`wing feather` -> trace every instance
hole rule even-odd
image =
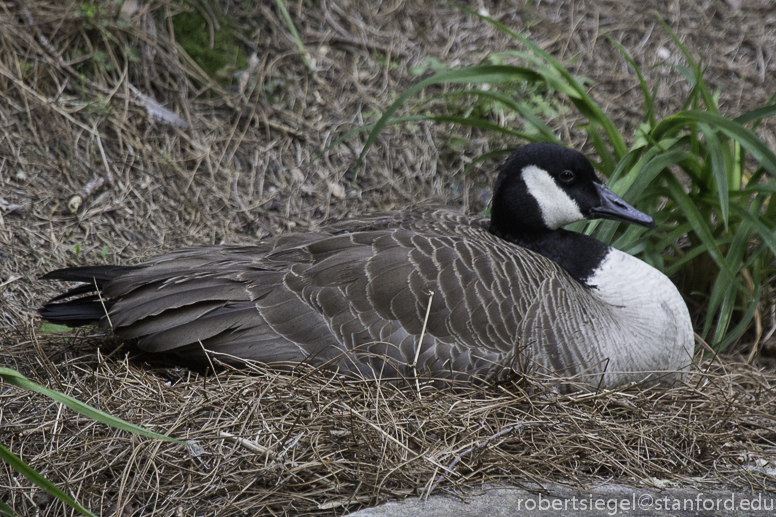
[[[199,354],[202,346],[219,353],[270,363],[309,361],[315,364],[329,364],[369,376],[398,376],[424,372],[439,378],[487,378],[532,342],[548,348],[550,365],[583,360],[560,345],[577,329],[551,320],[551,304],[559,304],[566,310],[575,311],[561,287],[569,280],[565,272],[552,262],[489,234],[485,220],[467,218],[447,209],[431,212],[407,212],[336,225],[327,233],[297,234],[246,247],[224,246],[184,250],[160,257],[109,280],[103,293],[114,303],[109,314],[118,335],[137,340],[145,350]],[[431,306],[422,343],[420,339],[430,299]],[[411,368],[417,354],[418,364]]]

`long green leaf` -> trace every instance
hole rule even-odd
[[[0,517],[15,517],[15,514],[12,508],[6,504],[4,502],[0,501]]]
[[[716,103],[708,88],[707,84],[703,79],[703,71],[702,64],[694,60],[691,53],[687,49],[681,42],[668,24],[658,14],[658,19],[682,53],[692,70],[691,78],[686,76],[690,84],[691,84],[696,95],[700,94],[702,98],[707,110],[718,113],[718,108]],[[676,66],[679,69],[683,67]]]
[[[466,175],[470,169],[477,165],[478,163],[513,153],[514,149],[501,149],[493,151],[480,155],[465,166],[463,170],[463,174]]]
[[[642,251],[646,247],[647,241],[644,237],[644,234],[651,230],[635,225],[629,225],[620,237],[610,245],[611,246],[627,253],[634,255]]]
[[[375,124],[367,139],[356,163],[356,169],[360,166],[367,151],[375,142],[380,131],[390,121],[393,114],[412,96],[426,87],[437,84],[456,83],[472,83],[477,84],[488,83],[492,84],[520,78],[529,82],[538,80],[542,77],[531,69],[508,65],[476,65],[446,72],[439,73],[419,82],[408,89],[389,107]]]
[[[760,184],[753,184],[749,183],[743,190],[730,191],[730,195],[745,195],[749,196],[754,192],[763,192],[776,193],[776,183]]]
[[[331,144],[315,155],[315,161],[326,152],[330,150],[340,143],[344,141],[354,134],[371,131],[375,128],[375,124],[369,124],[356,127],[348,131],[333,141]],[[421,121],[428,121],[428,115],[410,115],[408,116],[397,117],[388,120],[385,125],[392,125],[406,122]]]
[[[678,224],[675,228],[664,235],[656,244],[656,249],[662,250],[667,247],[674,243],[684,235],[693,229],[692,228],[691,224],[687,222],[683,222],[685,223]]]
[[[763,243],[761,243],[756,246],[743,266],[742,269],[747,269],[753,266],[754,263],[761,258],[764,253],[770,249]],[[773,271],[774,264],[773,260],[767,260],[766,264],[771,264],[771,270]]]
[[[744,333],[751,323],[760,300],[761,294],[761,284],[756,283],[754,292],[750,298],[745,312],[739,323],[731,330],[727,334],[719,343],[715,348],[719,352],[724,350],[729,346]],[[759,276],[759,272],[755,272],[755,276]]]
[[[607,185],[610,189],[614,185],[616,185],[620,178],[626,175],[637,174],[634,170],[637,166],[643,150],[640,148],[632,150],[622,157],[616,165],[612,173],[607,180]]]
[[[617,160],[613,155],[606,144],[600,132],[598,124],[592,121],[587,128],[587,133],[600,160],[597,167],[600,172],[607,178],[611,176],[616,168],[616,162]]]
[[[752,121],[758,121],[764,118],[776,115],[776,104],[770,105],[755,109],[748,112],[740,116],[735,118],[734,121],[742,125]]]
[[[776,257],[776,231],[773,227],[769,227],[756,217],[742,207],[734,203],[731,208],[735,213],[755,229],[762,240],[774,254]]]
[[[664,132],[672,130],[677,122],[693,123],[702,122],[713,125],[732,139],[738,142],[760,163],[772,174],[776,176],[776,155],[754,133],[735,121],[707,112],[694,110],[681,112],[660,122],[652,133],[659,139]]]
[[[722,341],[732,319],[732,314],[735,309],[734,305],[736,292],[725,277],[719,276],[715,281],[709,298],[708,317],[703,330],[704,336],[708,331],[719,306],[718,322],[712,342],[716,345]],[[738,216],[742,217],[742,221],[734,235],[728,250],[726,262],[737,265],[742,263],[749,248],[752,228],[763,226],[761,222],[751,215],[759,213],[765,200],[765,195],[758,195],[751,201],[748,213],[736,204],[732,205]],[[766,235],[772,232],[766,229]]]
[[[731,267],[725,259],[714,238],[708,225],[698,210],[695,204],[684,191],[681,185],[675,177],[669,175],[667,178],[669,191],[674,202],[676,202],[693,227],[693,231],[708,248],[709,254],[715,262],[720,268],[739,289],[744,290],[744,287],[736,277],[736,273]]]
[[[471,117],[449,116],[428,116],[427,120],[440,123],[451,123],[463,126],[467,126],[508,135],[531,141],[536,139],[533,135],[523,132],[510,129],[484,119]]]
[[[185,442],[144,429],[96,409],[69,396],[44,387],[28,379],[18,372],[8,368],[0,367],[0,378],[12,385],[42,394],[64,405],[74,411],[113,427],[144,436],[183,445],[187,445]]]
[[[586,88],[562,65],[549,54],[534,43],[530,39],[511,30],[501,23],[493,19],[461,6],[454,6],[460,10],[483,20],[519,41],[544,61],[562,77],[566,83],[575,93],[570,99],[581,113],[590,119],[595,121],[602,125],[614,149],[615,154],[618,159],[627,154],[627,147],[623,138],[611,119],[607,117],[601,109],[586,92]]]
[[[622,194],[627,201],[635,203],[641,198],[642,194],[649,186],[654,185],[655,179],[664,171],[668,170],[671,165],[695,161],[697,161],[697,157],[691,153],[680,150],[673,150],[660,152],[659,148],[654,148],[656,153],[648,153],[644,155],[650,159],[640,168],[639,174],[632,178],[632,181],[629,186],[627,181],[624,182],[628,189]],[[617,188],[622,188],[618,184]]]
[[[722,150],[722,144],[716,134],[708,124],[702,123],[699,126],[706,142],[706,147],[709,153],[710,167],[716,186],[716,191],[718,195],[720,209],[725,229],[728,227],[729,202],[727,170],[724,156]]]
[[[10,451],[0,444],[0,457],[16,471],[22,474],[33,483],[73,508],[83,515],[90,517],[96,517],[91,512],[82,506],[74,499],[60,489]]]
[[[607,34],[606,37],[608,40],[620,53],[624,57],[636,74],[640,85],[645,102],[646,112],[643,121],[648,123],[652,128],[656,123],[654,111],[654,98],[650,93],[649,88],[642,74],[640,69],[630,54],[622,45]]]
[[[613,191],[632,204],[637,204],[646,188],[654,183],[655,179],[670,166],[684,160],[695,159],[694,155],[685,151],[670,151],[660,153],[659,148],[652,148],[645,156],[646,163],[638,168],[638,174],[634,175],[629,174],[627,178],[622,178],[618,183],[612,186]],[[595,233],[595,237],[605,243],[610,243],[620,223],[612,221],[604,221]],[[623,193],[624,187],[628,190]]]
[[[738,291],[732,287],[732,283],[729,278],[720,274],[714,281],[710,292],[707,310],[707,315],[702,332],[704,336],[708,333],[715,319],[716,314],[717,320],[715,332],[711,344],[715,345],[720,342],[728,328],[735,308],[734,302]],[[744,222],[736,233],[731,241],[726,258],[727,263],[739,265],[742,261],[746,250],[749,231],[749,224]]]
[[[274,0],[277,7],[281,14],[298,49],[303,58],[304,63],[310,71],[314,73],[311,60],[304,46],[283,0]]]
[[[761,283],[757,282],[754,285],[754,291],[748,298],[745,312],[737,325],[732,330],[728,331],[730,318],[724,318],[727,314],[728,308],[723,306],[720,312],[720,320],[724,323],[724,327],[720,328],[719,324],[715,334],[713,343],[717,351],[723,351],[731,344],[743,334],[750,325],[761,298]],[[756,261],[751,262],[747,261],[746,267],[753,266],[753,278],[760,278],[761,274],[759,263]],[[731,307],[729,311],[732,316],[732,312],[735,307]],[[755,202],[754,204],[762,205]],[[735,293],[731,291],[729,294]]]
[[[709,324],[713,321],[715,313],[717,315],[715,332],[711,340],[712,347],[720,351],[719,345],[725,334],[726,334],[732,320],[737,293],[735,289],[721,289],[718,291],[722,293],[722,302],[719,306],[719,311],[709,303],[708,313],[706,323]],[[704,335],[708,332],[704,327]],[[713,295],[717,290],[712,290]]]
[[[690,262],[695,258],[709,251],[705,244],[701,243],[691,249],[680,258],[674,262],[663,271],[666,276],[671,276],[678,273],[685,264]]]
[[[515,100],[499,92],[479,90],[467,90],[458,92],[452,92],[446,95],[464,95],[481,97],[499,102],[518,113],[525,121],[536,129],[542,137],[542,141],[552,142],[560,144],[560,142],[555,135],[554,131],[528,108]]]

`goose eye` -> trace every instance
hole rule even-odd
[[[569,183],[573,181],[575,179],[575,175],[572,171],[568,170],[564,170],[560,173],[559,178],[560,180],[565,183]]]

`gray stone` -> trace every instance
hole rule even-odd
[[[349,515],[356,517],[517,517],[540,515],[596,517],[622,515],[631,517],[660,515],[673,516],[762,516],[773,515],[776,502],[776,493],[764,492],[703,491],[692,488],[669,488],[665,489],[625,487],[621,485],[605,484],[585,492],[559,485],[545,485],[544,490],[529,491],[520,488],[494,487],[477,494],[470,494],[462,499],[446,495],[434,496],[425,501],[415,498],[387,503],[377,507],[360,510]]]

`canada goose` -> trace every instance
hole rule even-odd
[[[135,266],[76,267],[53,271],[43,278],[86,283],[50,301],[38,312],[47,320],[72,325],[98,323],[149,352],[173,352],[188,360],[207,361],[203,347],[222,359],[251,359],[278,366],[306,361],[375,379],[428,374],[432,379],[492,379],[512,370],[576,378],[582,384],[613,387],[634,381],[674,380],[691,362],[694,342],[689,312],[679,292],[668,278],[644,262],[582,234],[560,228],[583,219],[604,218],[652,227],[653,219],[624,202],[600,182],[584,154],[554,144],[536,143],[518,148],[502,166],[495,183],[491,218],[469,217],[451,209],[415,210],[379,214],[335,224],[320,232],[284,235],[249,246],[229,245],[180,250]]]

